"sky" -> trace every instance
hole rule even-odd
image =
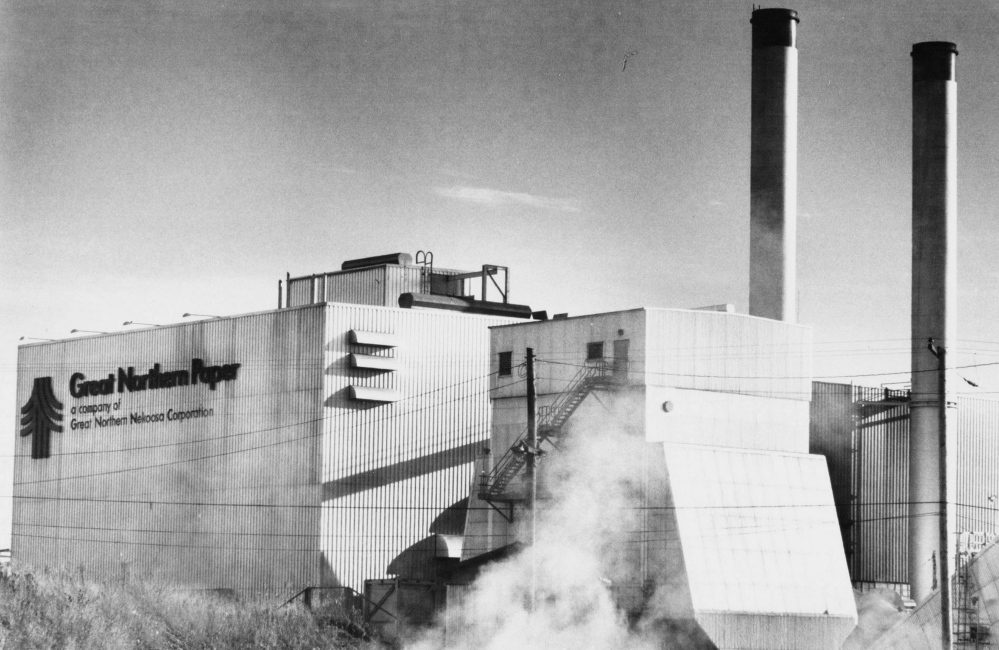
[[[731,302],[741,314],[748,310],[749,225],[750,3],[731,1],[550,0],[534,1],[348,0],[221,1],[0,0],[0,407],[0,541],[9,541],[13,443],[17,434],[16,372],[19,337],[67,339],[72,329],[120,331],[125,321],[161,324],[181,321],[183,312],[225,315],[275,309],[279,279],[339,269],[342,260],[393,252],[433,251],[437,266],[472,270],[486,263],[510,267],[511,302],[573,315],[638,307],[691,307]],[[959,339],[949,356],[969,381],[960,391],[999,399],[999,366],[998,301],[999,185],[999,6],[985,0],[925,2],[835,0],[784,5],[799,11],[798,322],[815,327],[815,377],[871,385],[905,381],[909,365],[911,166],[911,45],[928,39],[958,42]]]

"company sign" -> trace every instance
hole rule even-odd
[[[32,436],[32,458],[39,459],[48,458],[50,454],[50,440],[52,432],[62,432],[62,426],[56,423],[63,421],[63,416],[61,412],[63,405],[55,396],[51,377],[39,377],[34,380],[32,392],[27,403],[21,409],[21,436]]]
[[[134,367],[120,368],[104,377],[91,379],[81,372],[74,372],[69,379],[69,394],[76,399],[174,388],[201,384],[213,391],[221,384],[236,380],[241,364],[210,365],[200,358],[193,358],[189,366],[176,370],[163,370],[160,363],[156,363],[143,374],[137,373]],[[160,412],[133,411],[122,412],[122,398],[109,401],[71,406],[70,429],[77,430],[165,422],[178,422],[214,416],[214,408],[201,406],[180,410],[170,408]],[[63,432],[63,404],[56,398],[51,377],[35,378],[30,398],[21,410],[21,436],[32,436],[32,458],[41,459],[50,457],[51,432]]]
[[[108,374],[106,378],[100,379],[88,380],[83,373],[77,372],[71,376],[69,387],[71,395],[75,398],[113,394],[117,388],[118,393],[161,389],[200,384],[208,384],[211,390],[215,390],[219,383],[237,379],[239,364],[232,364],[209,366],[202,359],[194,358],[191,363],[190,370],[185,369],[163,372],[158,362],[144,374],[136,374],[134,367],[130,366],[126,370],[120,367],[117,371],[117,382],[115,373]]]

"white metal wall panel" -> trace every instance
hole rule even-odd
[[[327,306],[323,434],[323,547],[334,580],[358,590],[363,579],[384,577],[387,565],[399,553],[427,535],[429,524],[444,508],[466,496],[476,451],[489,439],[489,326],[508,323],[511,319],[435,311],[333,304]],[[401,399],[385,404],[364,403],[349,399],[350,385],[394,391]],[[399,342],[395,348],[350,344],[350,330],[392,334]],[[350,353],[394,359],[400,369],[384,371],[350,367]]]
[[[288,279],[288,297],[286,307],[297,307],[316,303],[314,295],[315,277],[310,275],[309,277]]]
[[[423,266],[382,265],[373,267],[289,279],[290,298],[288,303],[291,307],[320,302],[332,302],[397,307],[399,295],[406,292],[419,293],[423,288],[422,278]]]
[[[806,401],[811,397],[811,328],[743,315],[695,310],[661,309],[641,309],[496,328],[493,350],[492,369],[498,371],[498,352],[512,352],[515,367],[524,361],[524,348],[533,347],[537,358],[538,393],[542,394],[564,390],[578,370],[587,363],[587,343],[603,341],[606,362],[612,361],[614,340],[629,340],[629,381],[656,386],[696,389]],[[496,377],[496,397],[523,394],[522,377],[516,374],[509,377]]]
[[[535,369],[537,392],[542,395],[562,392],[569,386],[574,376],[587,364],[587,343],[603,342],[604,359],[608,364],[613,358],[614,340],[629,340],[629,380],[639,384],[642,378],[645,343],[645,311],[640,309],[555,320],[524,322],[494,329],[491,360],[491,372],[498,373],[498,353],[512,352],[513,374],[502,378],[495,374],[494,397],[501,398],[525,394],[523,366],[527,347],[533,348],[537,360]]]
[[[386,300],[386,266],[380,266],[350,271],[327,274],[324,300],[328,302],[338,302],[369,305],[384,305]]]
[[[425,290],[423,280],[424,266],[387,266],[385,272],[385,299],[383,305],[389,307],[398,307],[398,298],[403,293],[430,293],[429,289]]]
[[[856,610],[824,458],[819,456],[665,444],[665,458],[679,536],[676,546],[682,553],[695,616],[719,648],[838,648],[856,624]]]
[[[840,650],[843,641],[853,628],[854,622],[843,617],[762,614],[702,613],[697,619],[704,631],[720,650]]]
[[[906,563],[907,543],[909,436],[908,405],[902,404],[894,409],[858,422],[856,426],[852,488],[853,513],[850,519],[854,544],[851,560],[851,577],[857,582],[907,583],[908,579]],[[999,532],[999,511],[995,509],[994,495],[999,494],[999,438],[995,435],[999,425],[999,402],[962,396],[957,398],[956,431],[948,436],[955,449],[956,470],[951,477],[956,531],[990,534]],[[855,399],[878,399],[882,389],[855,387]],[[845,417],[853,418],[855,403],[844,404],[849,410]]]
[[[317,582],[319,571],[318,449],[322,377],[323,309],[318,307],[285,310],[92,337],[19,349],[18,403],[28,403],[34,377],[49,376],[63,408],[62,433],[52,433],[52,457],[32,460],[30,438],[18,436],[14,494],[13,551],[17,561],[38,566],[84,566],[102,577],[150,576],[198,588],[220,588],[287,592]],[[209,364],[241,363],[235,379],[219,383],[214,391],[204,383],[132,392],[117,392],[117,376],[114,394],[73,398],[68,389],[73,372],[97,379],[131,366],[140,374],[159,362],[163,371],[190,369],[195,357]],[[125,420],[102,427],[82,407],[109,403],[111,415]],[[197,410],[203,417],[138,423],[131,418]],[[90,422],[89,428],[74,428],[74,422]]]
[[[355,493],[327,502],[322,511],[322,549],[330,570],[338,583],[358,590],[365,579],[387,577],[386,569],[393,559],[416,542],[428,536],[430,524],[440,512],[467,495],[469,470],[467,462],[455,466],[405,479],[401,474],[392,478],[399,479],[382,487]]]
[[[808,402],[718,392],[648,386],[646,390],[647,398],[642,406],[646,415],[646,438],[651,441],[802,453],[808,453],[809,409]]]
[[[811,373],[812,331],[809,327],[745,315],[693,310],[647,309],[646,382],[651,385],[727,392],[806,401],[811,398]]]
[[[996,501],[999,490],[999,401],[968,397],[959,397],[957,410],[958,446],[958,466],[955,495],[958,530],[999,533],[999,512]]]
[[[979,619],[989,624],[992,637],[996,639],[996,634],[999,634],[999,544],[993,543],[985,548],[974,558],[969,562],[968,572],[972,579],[975,589],[975,594],[979,599]]]
[[[870,646],[871,650],[939,650],[941,646],[941,627],[942,609],[940,601],[941,597],[939,591],[934,591],[932,595],[920,604],[906,617],[873,642]]]

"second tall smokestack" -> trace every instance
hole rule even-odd
[[[930,595],[937,584],[935,566],[948,557],[948,575],[953,571],[949,548],[941,548],[940,531],[940,409],[945,407],[948,421],[947,430],[952,431],[954,409],[940,403],[937,358],[926,348],[929,337],[944,348],[952,348],[956,336],[957,128],[956,45],[949,42],[926,42],[915,44],[912,51],[913,74],[912,281],[912,375],[910,437],[910,504],[909,508],[908,567],[912,598],[918,602]],[[952,455],[947,475],[954,476]]]
[[[756,316],[792,322],[796,320],[796,240],[798,62],[796,42],[797,11],[785,9],[760,9],[752,12],[751,169],[751,233],[749,314]]]

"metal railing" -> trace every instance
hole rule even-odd
[[[570,380],[568,386],[550,406],[538,408],[538,445],[557,435],[561,428],[595,386],[608,384],[610,379],[614,376],[615,366],[604,359],[583,366]],[[523,451],[527,443],[527,428],[525,427],[517,441],[496,463],[490,473],[480,476],[480,486],[479,497],[488,500],[498,498],[526,463],[526,455]]]

